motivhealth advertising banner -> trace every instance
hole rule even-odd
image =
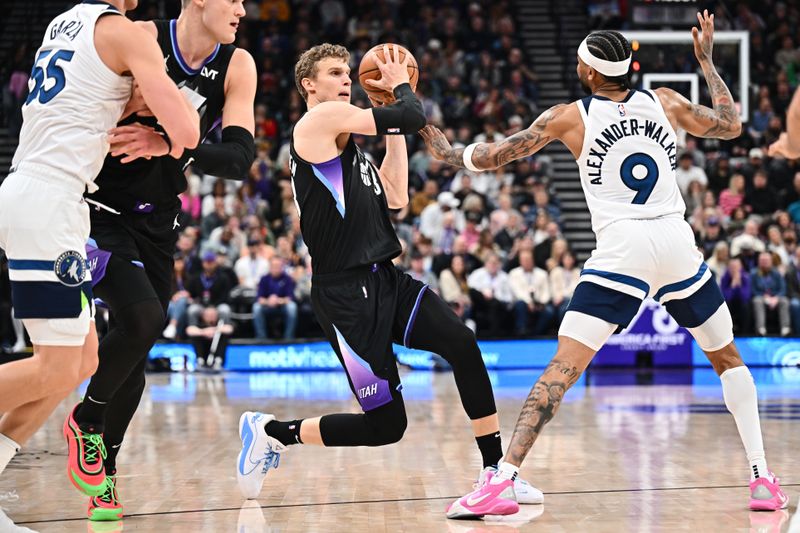
[[[663,307],[653,300],[646,300],[628,328],[619,334],[613,335],[595,357],[592,366],[656,366],[711,366],[687,330],[679,326]],[[238,371],[276,371],[339,370],[341,366],[331,346],[326,342],[290,344],[235,344],[227,347],[224,369]],[[511,369],[544,368],[556,352],[558,342],[554,339],[478,341],[487,369]],[[736,342],[745,363],[752,366],[800,366],[800,339],[766,338],[737,338]],[[150,358],[169,358],[172,370],[194,370],[196,357],[190,344],[158,344],[151,350]],[[400,363],[416,369],[432,369],[440,364],[432,354],[395,345],[394,350]]]

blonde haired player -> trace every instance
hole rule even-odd
[[[698,14],[702,33],[693,27],[694,51],[706,77],[714,109],[695,104],[670,89],[631,90],[628,79],[632,48],[620,33],[609,31],[591,33],[579,46],[577,72],[582,85],[591,95],[572,104],[557,105],[540,116],[531,127],[497,143],[480,143],[453,150],[441,132],[430,126],[421,132],[433,156],[444,161],[472,169],[491,169],[538,151],[556,138],[566,145],[576,158],[598,246],[586,263],[560,331],[557,353],[533,387],[520,414],[511,443],[497,474],[450,506],[447,516],[456,518],[515,513],[518,507],[512,486],[518,469],[543,427],[555,415],[563,397],[613,332],[631,322],[644,298],[650,296],[661,302],[680,325],[688,328],[720,376],[725,403],[735,420],[750,464],[751,510],[777,510],[786,506],[787,499],[773,474],[768,470],[763,447],[755,385],[734,344],[730,312],[712,275],[694,244],[692,229],[684,220],[685,206],[676,184],[676,128],[682,128],[694,136],[727,139],[738,137],[742,126],[731,95],[712,63],[713,15]]]
[[[374,56],[382,78],[365,83],[395,95],[395,103],[366,110],[350,104],[351,88],[349,53],[344,47],[325,43],[303,52],[295,66],[295,82],[309,109],[292,131],[290,164],[292,186],[304,241],[308,246],[313,270],[311,299],[317,319],[343,367],[363,413],[339,413],[303,419],[279,420],[272,414],[249,411],[240,415],[239,432],[243,445],[237,459],[237,478],[243,497],[257,498],[270,467],[278,468],[281,457],[291,445],[312,444],[330,447],[381,446],[397,443],[403,436],[408,424],[401,383],[392,343],[435,352],[450,363],[464,410],[469,417],[483,464],[481,475],[494,471],[502,455],[499,425],[491,383],[473,333],[458,318],[449,306],[425,285],[395,268],[391,262],[402,250],[389,217],[389,209],[403,208],[408,202],[408,163],[404,135],[416,132],[425,125],[425,113],[409,82],[408,55],[401,63],[396,47],[392,53],[384,45],[384,60]],[[386,135],[387,151],[380,169],[374,167],[353,140],[353,134]],[[518,479],[516,487],[522,503],[542,503],[541,492]]]
[[[23,124],[11,171],[0,187],[0,244],[8,256],[15,315],[22,319],[34,345],[34,357],[0,366],[0,468],[1,473],[16,452],[74,387],[93,373],[97,363],[97,337],[93,325],[90,282],[84,249],[89,235],[89,212],[82,193],[96,189],[94,182],[109,149],[108,130],[116,125],[131,95],[132,76],[136,78],[145,101],[166,130],[172,150],[179,152],[198,143],[198,116],[164,72],[163,58],[154,39],[123,16],[126,10],[135,8],[138,0],[111,0],[107,2],[85,1],[64,12],[49,23],[34,62],[27,100],[23,106]],[[71,478],[73,483],[87,494],[101,494],[106,485],[101,463],[86,462]],[[104,454],[100,437],[92,439],[72,439],[68,445],[93,449],[95,459]]]

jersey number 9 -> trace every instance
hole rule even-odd
[[[659,175],[658,166],[656,162],[650,155],[643,153],[636,153],[626,157],[620,168],[620,172],[621,178],[625,186],[637,192],[631,203],[636,204],[645,204],[655,188]]]
[[[38,56],[31,74],[31,79],[34,83],[34,87],[30,92],[26,100],[25,105],[29,104],[38,98],[38,100],[41,104],[45,104],[52,100],[58,93],[62,91],[66,83],[65,74],[63,68],[57,64],[59,60],[66,62],[71,61],[75,51],[67,50],[42,50]],[[50,80],[49,87],[45,88]],[[46,61],[46,66],[43,66]]]

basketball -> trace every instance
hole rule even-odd
[[[385,61],[384,56],[384,44],[378,44],[372,48],[366,53],[361,62],[359,68],[359,82],[363,88],[372,99],[384,103],[390,103],[395,100],[394,96],[389,92],[377,89],[364,82],[369,79],[380,80],[381,74],[372,52],[375,52],[381,61]],[[403,46],[394,44],[388,44],[390,52],[394,58],[394,46],[397,46],[399,50],[399,61],[404,62],[406,55],[410,56],[408,67],[411,88],[415,91],[419,75],[419,71],[417,62],[413,55]]]

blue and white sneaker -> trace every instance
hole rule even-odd
[[[276,418],[272,415],[256,412],[246,412],[241,415],[239,423],[239,435],[242,441],[242,449],[239,453],[237,463],[237,480],[239,488],[243,496],[248,499],[254,499],[258,497],[267,473],[270,468],[278,468],[281,454],[288,448],[276,439],[266,434],[265,425]]]

